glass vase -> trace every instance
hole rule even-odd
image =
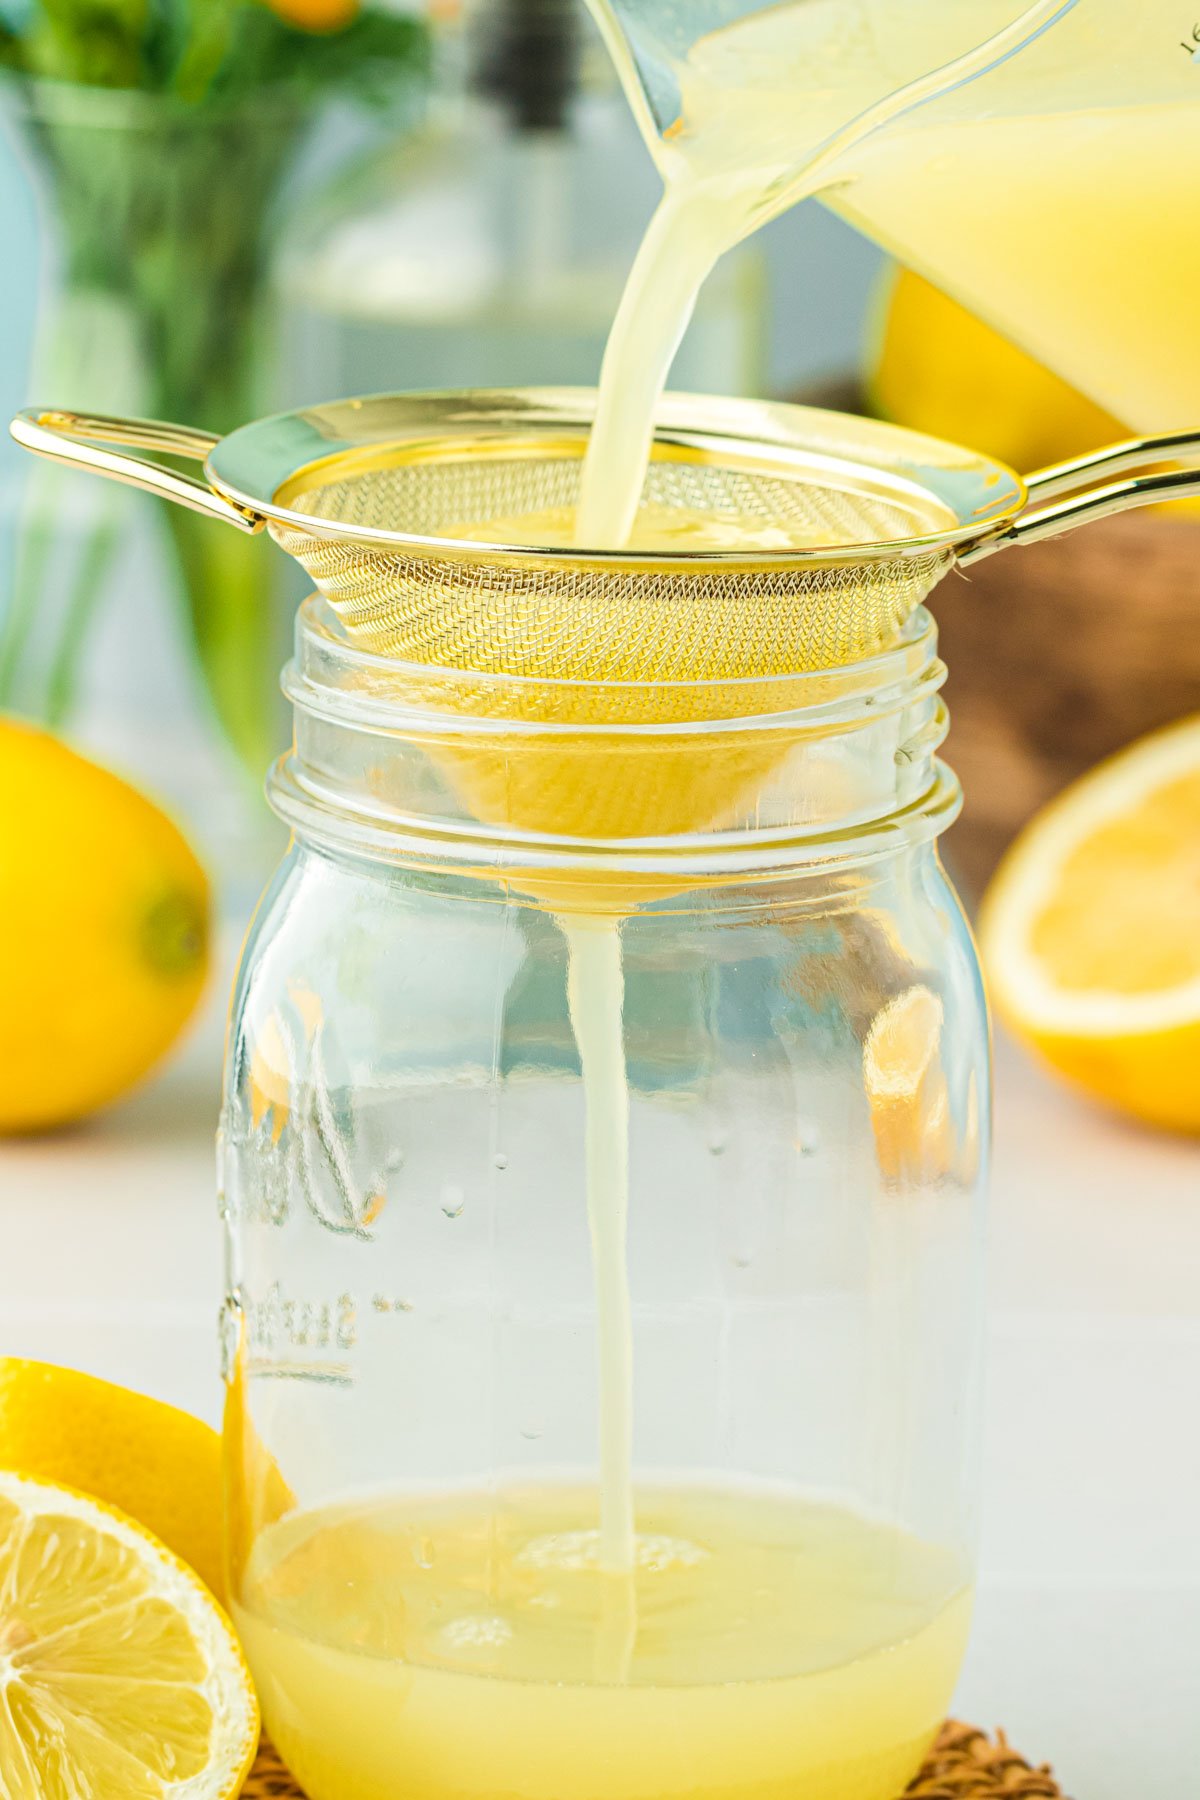
[[[196,109],[140,92],[9,79],[0,91],[4,120],[40,199],[45,252],[29,397],[33,403],[166,418],[222,433],[269,407],[273,363],[264,305],[280,198],[307,123],[303,107],[268,95],[249,110]],[[257,874],[273,849],[269,818],[258,800],[258,773],[280,726],[277,672],[287,629],[278,569],[267,545],[221,531],[201,517],[116,487],[87,484],[52,467],[34,472],[24,490],[0,625],[0,704],[59,730],[159,794],[179,815],[217,869]]]

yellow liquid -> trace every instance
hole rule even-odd
[[[622,544],[631,527],[651,438],[653,409],[700,284],[720,253],[796,201],[814,193],[965,302],[1117,415],[1146,432],[1200,424],[1200,372],[1189,346],[1190,310],[1200,274],[1193,182],[1200,142],[1200,28],[1170,0],[1082,0],[1022,6],[1014,0],[923,0],[919,8],[889,0],[791,0],[700,38],[676,74],[680,116],[661,139],[638,103],[630,68],[622,70],[664,181],[664,198],[642,246],[609,341],[579,523],[579,544]],[[603,21],[608,0],[591,0]]]
[[[1191,74],[1198,98],[1189,102],[917,126],[862,154],[831,202],[849,219],[949,290],[1127,423],[1146,432],[1200,426],[1200,363],[1192,344],[1192,310],[1200,288],[1200,231],[1194,182],[1200,163],[1200,71]]]
[[[585,1151],[586,1193],[596,1302],[600,1472],[598,1549],[601,1568],[611,1574],[628,1575],[636,1563],[633,1482],[633,1369],[632,1310],[627,1267],[627,1231],[629,1192],[629,1092],[623,1040],[624,980],[619,920],[613,916],[565,915],[559,921],[568,945],[568,999],[572,1027],[580,1058],[585,1101]],[[625,1595],[631,1636],[636,1627],[636,1596],[630,1588]]]
[[[628,1583],[604,1574],[592,1492],[545,1486],[489,1495],[381,1497],[285,1519],[258,1540],[236,1614],[272,1737],[313,1800],[745,1800],[897,1800],[944,1715],[964,1649],[971,1601],[955,1554],[852,1512],[770,1492],[690,1488],[639,1491],[635,1574]],[[629,1635],[628,1587],[636,1598],[637,1634]]]
[[[812,548],[829,543],[831,527],[806,527],[783,520],[756,519],[741,515],[644,502],[637,506],[624,547],[636,552],[669,553],[788,551]],[[496,544],[550,548],[571,548],[575,543],[579,528],[575,508],[556,507],[451,528],[447,536]]]

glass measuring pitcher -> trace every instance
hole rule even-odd
[[[1200,147],[1200,27],[1171,0],[1148,0],[1133,13],[1124,0],[970,0],[792,0],[766,6],[731,0],[684,6],[668,0],[592,0],[652,153],[669,183],[710,187],[705,205],[736,203],[746,230],[809,193],[822,199],[1138,429],[1173,429],[1200,413],[1200,376],[1188,345],[1188,302],[1200,282],[1200,235],[1195,231],[1192,174]]]

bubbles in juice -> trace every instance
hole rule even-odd
[[[381,1496],[284,1519],[257,1541],[236,1613],[273,1739],[314,1800],[667,1800],[894,1800],[916,1769],[945,1712],[964,1649],[970,1603],[959,1556],[859,1513],[770,1489],[639,1489],[635,1569],[626,1580],[606,1573],[593,1489],[541,1485],[503,1492]]]
[[[820,528],[779,520],[749,517],[645,501],[637,507],[625,547],[632,552],[667,554],[725,553],[804,550],[828,544],[831,532],[829,524]],[[447,536],[496,544],[549,548],[572,548],[577,534],[576,510],[571,507],[557,507],[451,528]]]

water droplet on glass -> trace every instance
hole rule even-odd
[[[734,1255],[732,1259],[734,1266],[739,1269],[746,1269],[751,1266],[753,1259],[752,1254],[748,1252],[741,1252]]]
[[[427,1536],[421,1536],[413,1546],[413,1557],[417,1566],[425,1570],[433,1569],[434,1561],[434,1547],[431,1539]]]
[[[722,1130],[717,1130],[710,1135],[707,1148],[712,1156],[720,1156],[726,1151],[728,1141],[727,1134]]]
[[[524,1424],[520,1429],[520,1436],[527,1441],[534,1442],[539,1440],[543,1436],[544,1427],[541,1422]]]
[[[464,1210],[466,1199],[464,1190],[456,1185],[448,1185],[443,1188],[440,1201],[441,1209],[447,1218],[454,1219],[459,1217]]]
[[[810,1157],[816,1154],[820,1147],[820,1136],[814,1127],[810,1127],[802,1132],[800,1143],[801,1156]]]
[[[493,1164],[496,1170],[503,1171],[507,1169],[509,1160],[506,1154],[502,1152],[497,1152],[493,1158]]]
[[[384,1163],[384,1169],[386,1173],[391,1174],[397,1172],[403,1165],[405,1160],[403,1151],[397,1148],[389,1152]]]

